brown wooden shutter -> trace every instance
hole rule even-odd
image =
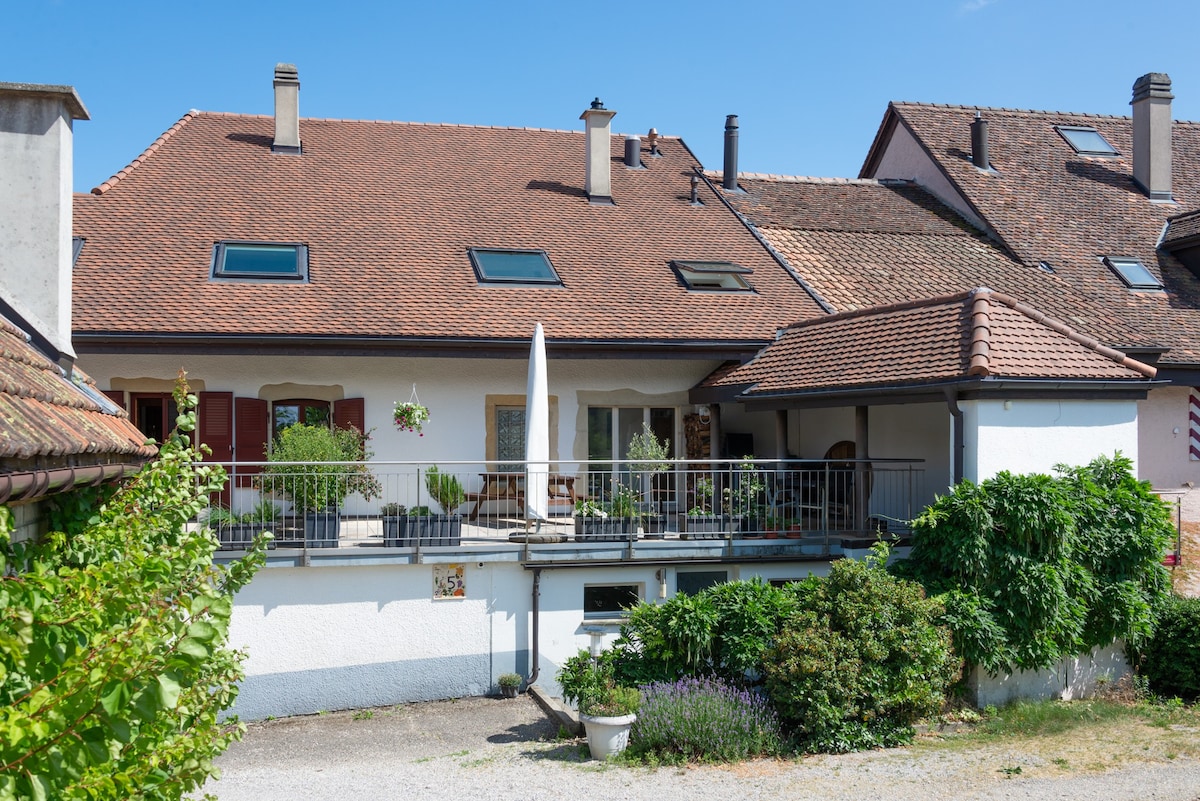
[[[124,390],[102,390],[103,394],[106,396],[120,407],[128,411],[128,407],[126,399],[126,394]]]
[[[234,399],[234,459],[239,462],[258,462],[265,461],[269,434],[268,401],[255,398],[238,397]],[[236,484],[240,487],[252,487],[252,475],[261,472],[261,465],[239,465]]]
[[[198,429],[200,442],[207,445],[211,450],[211,456],[207,457],[208,461],[227,463],[233,461],[233,392],[199,392]]]
[[[334,427],[343,429],[356,428],[360,433],[365,432],[365,406],[364,399],[360,397],[334,401],[333,410]]]

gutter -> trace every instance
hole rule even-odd
[[[70,467],[11,473],[0,473],[0,503],[28,501],[84,486],[93,486],[135,474],[142,469],[143,463],[120,463],[82,467]]]

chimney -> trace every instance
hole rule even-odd
[[[1133,176],[1136,183],[1152,200],[1173,201],[1171,189],[1171,101],[1173,97],[1169,75],[1161,73],[1149,73],[1137,79],[1133,86]]]
[[[275,66],[274,79],[275,111],[275,135],[272,147],[272,152],[296,154],[301,153],[299,126],[298,95],[300,86],[296,65],[280,63]]]
[[[724,142],[723,188],[727,190],[737,190],[738,133],[738,115],[727,115]]]
[[[624,163],[626,167],[632,169],[643,169],[640,156],[641,146],[641,141],[639,136],[630,134],[625,137]]]
[[[971,125],[972,163],[981,170],[990,170],[990,165],[988,146],[988,124],[977,110],[975,118]]]
[[[611,119],[617,112],[605,109],[598,96],[580,117],[586,124],[586,165],[585,190],[590,203],[612,205],[611,186]]]
[[[73,241],[72,237],[73,121],[90,119],[73,87],[0,82],[0,301],[22,320],[13,321],[27,330],[43,350],[50,348],[58,352],[46,354],[68,370],[74,359],[71,331]]]

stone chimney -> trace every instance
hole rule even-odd
[[[299,130],[298,94],[300,86],[296,65],[280,63],[275,66],[274,79],[275,111],[275,135],[272,147],[272,152],[298,154],[302,151]]]
[[[598,96],[591,104],[590,108],[581,115],[580,119],[585,120],[586,130],[586,163],[585,190],[590,203],[612,205],[611,178],[611,120],[616,112],[605,109]]]
[[[1168,75],[1161,73],[1149,73],[1137,79],[1133,86],[1133,176],[1135,181],[1151,200],[1172,201],[1171,178],[1171,130],[1172,126],[1171,107],[1171,81]]]
[[[70,86],[0,83],[0,299],[21,319],[13,322],[31,328],[27,332],[59,352],[46,354],[68,369],[75,357],[71,342],[71,294],[73,251],[72,227],[73,121],[91,118],[74,89]]]

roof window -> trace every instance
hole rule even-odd
[[[1088,126],[1055,126],[1055,130],[1072,146],[1078,154],[1092,156],[1115,156],[1119,153],[1113,147],[1095,128]]]
[[[212,277],[216,279],[239,279],[297,281],[308,281],[308,247],[302,244],[228,241],[217,242],[214,251]]]
[[[752,291],[752,287],[743,276],[753,273],[751,269],[728,262],[702,261],[676,261],[671,262],[672,267],[688,289],[703,291],[746,292]]]
[[[1104,261],[1121,279],[1130,289],[1139,290],[1161,290],[1164,286],[1137,258],[1117,257],[1105,257]]]
[[[487,249],[469,248],[469,254],[479,282],[488,283],[545,284],[561,285],[561,280],[551,264],[545,251],[540,250]]]

